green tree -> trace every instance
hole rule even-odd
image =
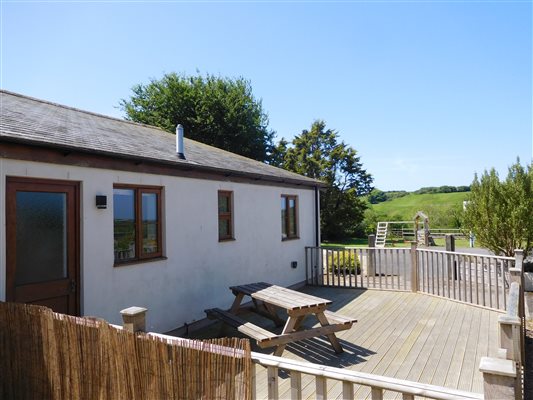
[[[278,166],[286,169],[328,183],[328,188],[321,193],[321,231],[324,239],[336,239],[356,235],[361,228],[364,212],[367,206],[361,196],[368,194],[372,189],[372,177],[364,170],[356,151],[339,140],[337,132],[326,128],[325,121],[317,120],[312,125],[310,130],[305,130],[289,144],[284,139],[278,144],[276,154],[283,155],[277,158]]]
[[[484,173],[479,180],[476,174],[472,185],[468,203],[463,214],[464,228],[473,232],[481,246],[488,248],[496,254],[501,254],[513,257],[515,249],[524,249],[527,253],[532,249],[533,240],[533,165],[523,167],[518,159],[509,169],[506,179],[501,181],[497,173],[494,169]]]
[[[250,82],[242,78],[233,79],[217,77],[210,75],[187,76],[171,73],[165,75],[159,80],[152,79],[148,84],[138,84],[133,87],[131,99],[121,99],[120,106],[126,115],[126,119],[159,127],[174,134],[178,122],[184,126],[186,137],[260,161],[267,161],[272,150],[274,132],[268,129],[268,118],[262,107],[261,101],[254,98]]]

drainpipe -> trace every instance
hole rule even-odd
[[[320,246],[320,217],[319,196],[319,191],[318,186],[315,186],[314,190],[315,194],[315,246],[318,247]]]

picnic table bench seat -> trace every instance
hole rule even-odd
[[[209,319],[217,319],[235,328],[240,332],[256,340],[259,347],[269,347],[270,345],[266,346],[262,346],[262,343],[271,339],[277,335],[269,331],[243,319],[227,311],[218,308],[204,310]]]
[[[357,319],[356,319],[339,314],[328,310],[327,309],[324,313],[331,325],[332,324],[344,325],[349,326],[345,329],[349,329],[353,324],[357,322]]]

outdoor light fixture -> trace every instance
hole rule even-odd
[[[292,261],[291,264],[291,268],[295,269],[296,267],[297,269],[297,261]]]
[[[106,209],[107,207],[107,196],[103,195],[96,195],[96,208],[101,209]]]

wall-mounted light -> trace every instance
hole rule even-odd
[[[297,269],[297,261],[292,261],[291,264],[291,268],[295,269],[296,267]]]
[[[106,209],[107,207],[107,196],[103,195],[96,195],[96,208],[101,209]]]

